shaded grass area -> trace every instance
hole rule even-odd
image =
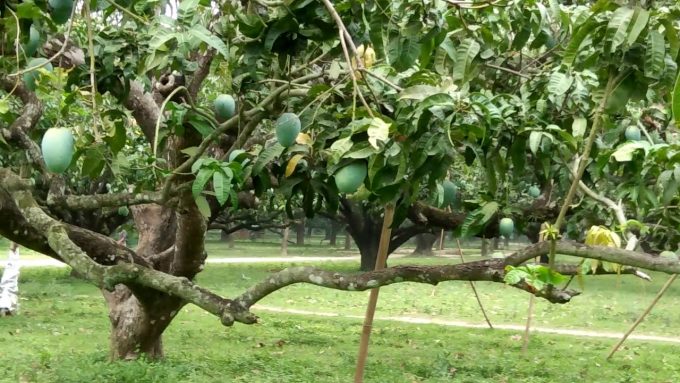
[[[68,269],[24,269],[21,278],[21,316],[0,319],[0,362],[4,368],[0,381],[51,382],[345,382],[351,381],[361,327],[361,320],[337,318],[329,319],[258,312],[263,322],[253,326],[237,325],[231,328],[223,328],[216,318],[192,306],[185,307],[166,333],[165,344],[168,359],[162,362],[108,363],[108,322],[104,302],[99,292],[88,284],[68,277]],[[680,382],[680,355],[678,345],[629,341],[613,362],[604,362],[604,356],[615,341],[535,334],[528,355],[520,355],[521,344],[517,332],[466,329],[376,321],[366,376],[370,382]],[[537,325],[614,330],[624,330],[642,309],[633,303],[651,301],[655,290],[663,281],[662,275],[655,275],[655,282],[644,290],[640,282],[629,277],[586,278],[586,295],[568,305],[554,306],[537,301]],[[410,283],[383,288],[377,314],[428,314],[450,319],[482,321],[466,283],[454,282],[437,287],[435,297],[430,296],[433,288]],[[292,308],[363,314],[367,293],[340,292],[308,286],[292,286],[267,297],[261,304]],[[208,265],[199,278],[200,283],[229,296],[240,292],[270,271],[285,266],[273,264],[255,265]],[[522,323],[528,299],[526,294],[502,286],[479,283],[479,289],[493,321]],[[641,332],[673,335],[678,326],[677,289],[673,288],[643,325]],[[322,267],[350,272],[357,266],[346,263],[326,263]],[[412,263],[414,259],[403,259],[392,263]],[[427,263],[443,262],[437,259],[416,261]]]

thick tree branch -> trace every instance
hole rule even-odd
[[[210,49],[206,50],[205,54],[201,55],[197,62],[198,68],[193,74],[192,78],[187,87],[190,97],[195,100],[197,96],[200,89],[202,83],[209,73],[211,64],[214,57],[216,53],[215,49]]]
[[[39,146],[29,137],[27,132],[34,128],[39,121],[42,115],[42,104],[35,94],[26,88],[22,82],[4,77],[0,77],[0,84],[7,93],[12,93],[18,96],[24,105],[21,115],[12,123],[9,129],[9,138],[16,140],[26,150],[34,164],[44,171],[45,167]]]
[[[135,80],[130,83],[130,88],[128,96],[124,102],[124,106],[131,111],[133,116],[138,124],[141,128],[148,142],[154,142],[155,134],[155,127],[160,111],[153,97],[150,93],[145,92],[143,85]]]
[[[122,193],[102,194],[80,195],[51,195],[47,200],[48,206],[64,206],[70,209],[78,209],[83,210],[96,209],[104,207],[113,207],[126,206],[151,203],[163,204],[161,192],[151,191],[144,193]]]

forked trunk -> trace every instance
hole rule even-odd
[[[102,291],[109,308],[109,317],[111,325],[110,344],[110,354],[111,360],[134,360],[143,355],[152,360],[163,358],[162,334],[182,306],[182,302],[178,299],[150,290],[135,290],[136,296],[130,288],[119,284],[113,292]],[[136,228],[139,234],[139,240],[137,250],[138,254],[146,258],[161,253],[172,246],[175,238],[176,224],[175,214],[172,210],[162,208],[156,205],[140,205],[132,209]],[[157,264],[158,268],[166,272],[170,268],[170,264]]]

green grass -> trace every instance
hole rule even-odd
[[[3,367],[0,381],[17,382],[344,382],[351,381],[362,320],[285,315],[256,310],[263,323],[253,326],[239,325],[223,328],[217,319],[192,306],[185,307],[165,334],[166,361],[161,362],[108,363],[108,321],[104,302],[98,290],[83,282],[69,278],[67,269],[23,269],[21,277],[21,316],[0,319],[0,363]],[[592,339],[534,334],[528,356],[521,356],[517,332],[463,329],[430,325],[413,325],[378,320],[374,327],[366,376],[370,382],[680,382],[680,357],[677,345],[629,341],[613,362],[604,362],[604,356],[615,341],[611,339]],[[642,283],[630,277],[587,278],[585,294],[567,305],[556,306],[537,301],[536,324],[597,330],[624,330],[652,297],[665,278],[655,274],[655,281],[644,288]],[[437,287],[435,296],[431,298],[432,287],[408,283],[382,288],[377,315],[432,315],[440,318],[482,322],[467,283],[453,282]],[[368,294],[342,292],[301,285],[287,288],[267,297],[261,304],[280,307],[363,314]],[[228,296],[238,293],[273,269],[284,267],[278,263],[252,265],[208,265],[199,278],[200,283]],[[498,285],[478,283],[479,289],[493,322],[523,323],[528,298],[526,294]],[[672,288],[638,331],[648,333],[675,335],[678,317],[677,288]],[[351,262],[321,264],[326,268],[349,272],[357,266]],[[442,259],[399,259],[392,264],[411,262],[442,263]]]

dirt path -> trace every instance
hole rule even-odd
[[[480,324],[461,321],[456,321],[424,317],[396,316],[384,316],[376,315],[375,320],[391,321],[403,323],[420,324],[430,324],[453,327],[483,329],[488,329],[487,324]],[[532,327],[532,332],[545,333],[579,337],[598,338],[621,339],[623,333],[616,332],[592,331],[543,327]],[[285,308],[262,305],[256,305],[252,307],[255,311],[259,310],[278,313],[284,313],[298,315],[328,317],[336,317],[356,319],[363,319],[364,315],[356,315],[327,312],[320,312]],[[680,344],[680,338],[640,334],[631,334],[628,339],[634,340],[666,342]],[[524,325],[504,324],[500,324],[492,323],[495,329],[508,330],[522,332],[524,331]]]

